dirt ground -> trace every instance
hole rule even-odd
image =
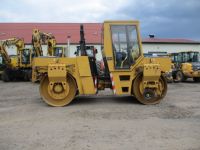
[[[69,106],[63,107],[51,107],[45,104],[40,98],[38,89],[39,85],[25,82],[4,83],[0,80],[0,150],[24,150],[22,149],[34,150],[38,149],[45,150],[62,150],[60,149],[70,150],[134,150],[200,150],[200,84],[190,82],[169,84],[168,94],[160,104],[147,106],[139,103],[132,97],[114,97],[109,96],[87,97],[77,97]],[[103,93],[103,95],[111,94],[109,90]]]

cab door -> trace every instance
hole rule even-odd
[[[140,53],[139,50],[139,46],[137,36],[136,26],[134,25],[111,25],[111,29],[112,45],[113,53],[114,57],[114,61],[115,69],[129,69],[135,62],[138,58]]]

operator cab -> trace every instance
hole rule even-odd
[[[192,62],[190,63],[195,62],[200,62],[200,53],[198,52],[181,52],[180,55],[181,58],[183,63],[186,62]]]
[[[138,40],[137,29],[135,25],[111,25],[112,42],[112,46],[115,60],[115,68],[118,69],[128,69],[133,65],[140,55],[140,52]]]
[[[96,48],[93,46],[85,46],[86,55],[89,57],[94,57],[92,58],[96,57],[97,52],[98,53]],[[77,51],[74,53],[78,56],[81,56],[81,47],[79,46],[77,46]]]
[[[54,47],[53,56],[62,57],[66,56],[65,55],[64,52],[64,48],[62,47]]]
[[[22,64],[30,64],[31,59],[32,55],[31,57],[31,53],[30,49],[24,49],[21,51],[22,61],[21,59]]]
[[[185,52],[175,53],[171,53],[171,58],[173,63],[193,63],[200,62],[200,54],[199,52],[195,52],[189,51],[191,52]]]
[[[172,62],[172,63],[176,63],[180,61],[179,57],[177,56],[180,54],[176,53],[171,53],[170,55]]]

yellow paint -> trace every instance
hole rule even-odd
[[[158,58],[152,59],[144,58],[143,53],[139,28],[139,21],[105,21],[103,27],[103,49],[102,53],[104,58],[106,58],[108,66],[109,73],[113,75],[113,82],[116,91],[116,95],[135,95],[139,101],[145,104],[154,104],[159,102],[164,96],[166,92],[166,84],[161,75],[165,72],[171,70],[171,62],[169,58]],[[47,83],[53,83],[56,85],[65,81],[67,81],[70,75],[70,82],[72,78],[76,83],[78,92],[75,92],[81,95],[95,94],[96,92],[94,79],[91,74],[91,71],[88,56],[79,56],[74,58],[65,57],[59,58],[34,58],[33,63],[33,74],[44,75],[46,74],[49,79],[49,82],[46,78],[41,84],[42,89],[41,92],[42,97],[47,97],[45,101],[55,106],[59,103],[51,103],[54,99],[51,94],[47,94],[45,88]],[[116,62],[116,58],[114,56],[114,52],[112,44],[111,29],[111,25],[127,25],[125,26],[133,25],[135,26],[137,39],[137,54],[132,53],[133,57],[133,62],[129,68],[121,68],[125,65],[125,61],[123,61],[120,68],[115,67]],[[151,89],[158,97],[152,101],[148,101],[146,102],[143,96],[143,92],[147,89],[145,88]],[[101,85],[98,86],[102,89],[104,89],[104,81],[100,81]],[[60,92],[61,90],[60,85],[58,88],[55,86],[55,91]],[[61,71],[56,71],[60,67],[64,67],[65,65],[65,69]],[[107,87],[111,86],[111,81],[106,81]],[[54,98],[59,97],[58,94],[53,94]],[[57,68],[53,71],[49,69],[53,67]],[[134,84],[136,77],[138,77],[137,82]],[[66,98],[66,93],[61,95]],[[50,87],[50,91],[54,88],[54,87]],[[139,90],[134,90],[135,88],[139,88]],[[76,89],[73,85],[74,90]],[[63,77],[66,75],[66,78]]]

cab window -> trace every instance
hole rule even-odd
[[[61,47],[55,47],[54,50],[54,56],[61,57],[62,57],[63,53],[63,48]]]
[[[112,37],[112,44],[115,61],[115,68],[119,69],[120,68],[130,68],[131,65],[135,63],[140,54],[139,46],[137,37],[137,33],[136,26],[132,25],[113,25],[112,27],[111,25]]]

